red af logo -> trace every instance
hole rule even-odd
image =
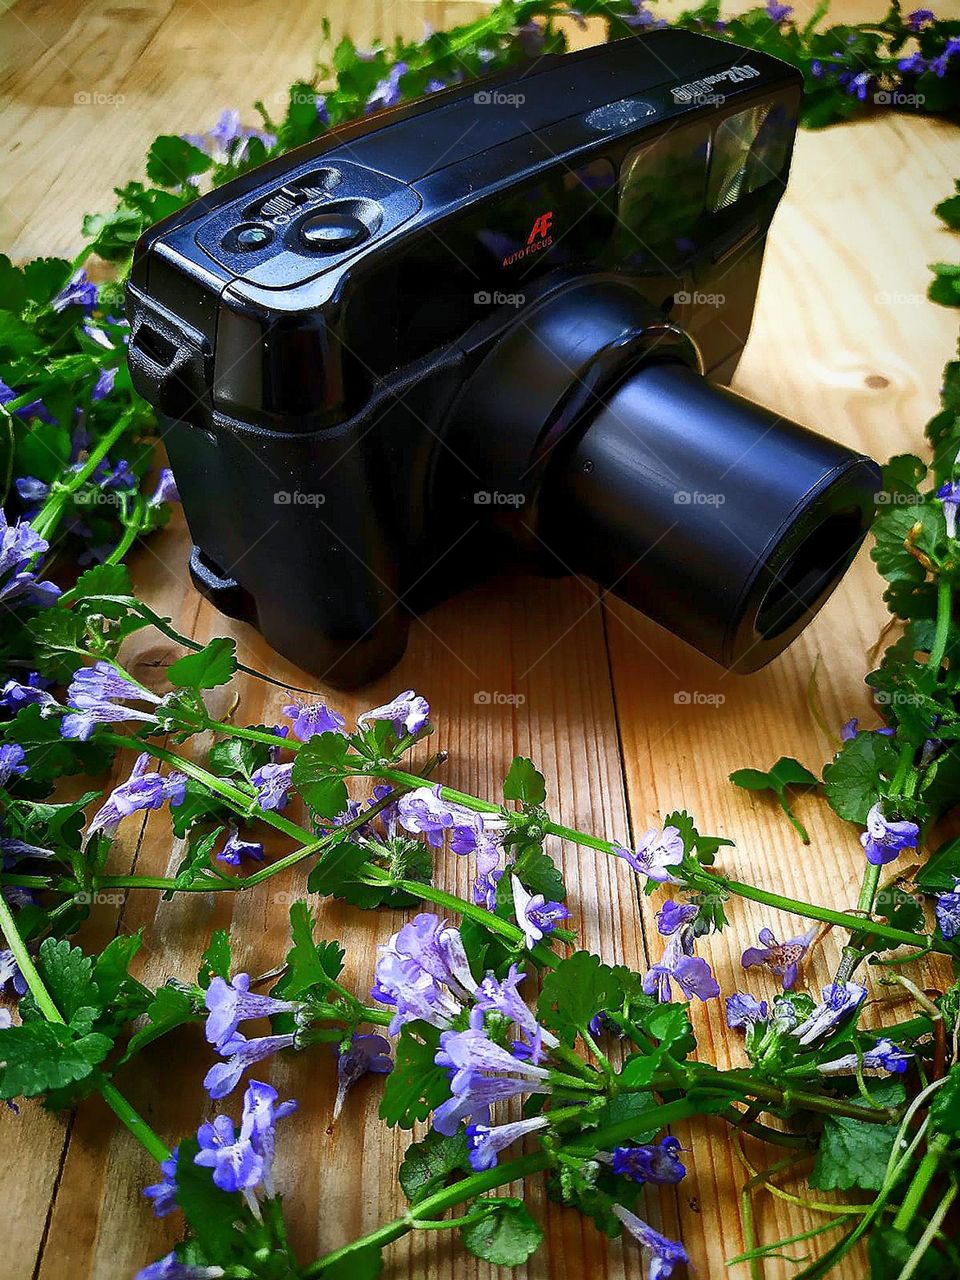
[[[546,239],[549,235],[551,231],[553,211],[548,211],[538,216],[535,221],[528,237],[527,244],[530,245],[537,239]]]

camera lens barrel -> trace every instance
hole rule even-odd
[[[627,375],[592,417],[560,465],[554,466],[541,496],[541,536],[571,569],[587,575],[728,669],[749,673],[768,663],[792,641],[824,603],[849,566],[870,524],[880,472],[871,460],[704,379],[692,369],[674,364],[648,364]]]

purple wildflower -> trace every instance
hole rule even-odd
[[[106,457],[100,462],[91,475],[91,481],[97,484],[100,489],[105,492],[124,492],[134,489],[138,486],[138,480],[126,459],[121,459],[113,466]]]
[[[83,667],[76,672],[67,692],[67,702],[72,711],[63,718],[61,730],[64,737],[85,740],[89,738],[96,723],[110,723],[128,720],[137,720],[157,724],[157,715],[122,704],[126,701],[145,701],[158,707],[163,700],[120,674],[110,663],[99,659],[92,667]]]
[[[340,733],[346,723],[344,717],[321,702],[310,705],[295,702],[283,706],[283,714],[293,720],[292,731],[297,741],[306,742],[313,736],[328,732]]]
[[[25,421],[33,417],[46,423],[52,423],[56,421],[50,414],[41,399],[36,399],[13,411],[15,415]],[[19,393],[0,379],[0,405],[6,405],[20,397]]]
[[[50,605],[60,596],[60,589],[50,581],[37,581],[37,571],[31,567],[34,560],[48,550],[48,542],[38,534],[28,522],[20,521],[9,525],[5,513],[0,509],[0,602],[8,603],[18,599],[30,606],[45,607]]]
[[[778,25],[790,18],[793,12],[792,6],[779,3],[779,0],[767,0],[766,7],[766,13],[771,22],[778,24]]]
[[[301,1004],[280,999],[250,991],[251,980],[247,973],[238,973],[228,982],[218,975],[213,978],[205,994],[205,1003],[208,1013],[205,1029],[207,1042],[219,1048],[235,1036],[240,1022],[247,1020],[268,1017],[283,1013],[295,1013],[302,1008]]]
[[[143,810],[158,810],[168,801],[172,808],[182,804],[185,798],[187,780],[186,775],[174,771],[165,777],[158,772],[147,769],[151,757],[144,752],[138,758],[127,781],[116,787],[93,819],[87,831],[87,840],[99,832],[103,832],[112,838],[124,817]]]
[[[333,1112],[334,1121],[340,1115],[347,1092],[363,1075],[369,1073],[388,1074],[393,1068],[393,1062],[390,1056],[390,1044],[383,1036],[376,1034],[363,1034],[353,1033],[349,1049],[338,1054],[337,1069],[338,1087]]]
[[[20,970],[12,951],[3,949],[0,953],[0,993],[6,993],[8,983],[13,994],[19,997],[25,995],[28,990],[28,985]]]
[[[960,480],[951,480],[942,485],[937,491],[936,496],[941,502],[946,524],[947,536],[952,539],[957,538],[957,515],[960,508]]]
[[[737,992],[726,998],[726,1021],[730,1028],[746,1028],[757,1022],[765,1021],[768,1014],[768,1006],[766,1001],[759,1001],[750,994]]]
[[[0,786],[6,786],[13,777],[21,776],[27,773],[27,766],[25,762],[25,753],[23,747],[16,743],[6,743],[0,746]]]
[[[872,865],[884,865],[895,859],[903,849],[916,849],[920,829],[916,823],[905,820],[888,820],[883,814],[880,802],[876,802],[869,812],[866,821],[866,831],[861,834],[861,843],[866,853],[866,860]]]
[[[16,712],[26,705],[36,704],[42,707],[56,706],[56,700],[45,690],[44,685],[48,683],[35,672],[30,672],[25,684],[10,678],[0,690],[0,706]]]
[[[211,1099],[220,1099],[230,1093],[239,1082],[244,1071],[249,1067],[283,1049],[295,1046],[295,1035],[291,1033],[279,1035],[273,1035],[249,1039],[236,1031],[232,1036],[218,1044],[217,1048],[227,1061],[214,1064],[206,1074],[203,1084]]]
[[[251,776],[251,781],[257,790],[257,797],[260,807],[265,810],[282,810],[286,805],[292,780],[293,762],[286,763],[268,763],[255,770]]]
[[[364,108],[367,113],[383,108],[392,106],[399,102],[402,96],[400,81],[407,71],[407,63],[400,61],[392,66],[388,74],[384,79],[380,80],[368,98]]]
[[[91,398],[92,402],[98,402],[108,397],[114,390],[118,369],[114,367],[105,367],[101,369],[91,391]]]
[[[914,52],[898,61],[898,69],[901,73],[906,74],[921,75],[926,71],[928,66],[927,62],[919,51]]]
[[[861,101],[866,100],[871,79],[871,74],[866,71],[856,73],[845,71],[838,76],[838,82],[848,95],[855,96]]]
[[[227,1192],[251,1191],[261,1183],[264,1160],[251,1144],[249,1127],[242,1126],[238,1135],[231,1118],[219,1114],[212,1122],[202,1124],[197,1133],[200,1149],[194,1159],[194,1164],[212,1169],[214,1185]]]
[[[366,729],[372,721],[391,721],[396,737],[418,734],[429,721],[430,707],[426,699],[419,695],[411,688],[398,694],[388,703],[365,712],[357,717],[358,728]]]
[[[800,965],[817,933],[816,926],[804,934],[780,943],[769,928],[764,927],[759,933],[760,947],[751,947],[744,950],[741,962],[744,969],[761,964],[781,979],[783,990],[791,989],[796,983]]]
[[[803,1045],[809,1044],[823,1035],[831,1031],[848,1015],[857,1009],[866,997],[866,988],[851,981],[844,984],[832,983],[822,989],[822,1001],[814,1009],[805,1021],[795,1028],[793,1033]]]
[[[906,23],[910,30],[917,32],[921,30],[926,26],[936,21],[935,15],[932,10],[921,8],[910,13],[907,18]]]
[[[521,1041],[513,1043],[514,1052],[522,1056],[527,1053],[532,1061],[539,1061],[541,1046],[545,1044],[549,1048],[555,1048],[559,1042],[553,1033],[541,1027],[532,1011],[515,990],[527,975],[512,963],[507,974],[501,981],[489,973],[480,984],[475,997],[475,1007],[482,1012],[494,1012],[516,1024],[520,1028]]]
[[[938,78],[942,78],[946,75],[949,64],[953,57],[960,52],[960,36],[950,36],[947,40],[943,52],[929,63],[929,68]]]
[[[647,1224],[620,1204],[612,1204],[611,1209],[627,1230],[650,1255],[649,1280],[668,1280],[677,1264],[689,1263],[688,1255],[680,1242],[672,1241],[657,1232]]]
[[[238,827],[231,824],[224,846],[217,855],[218,860],[233,866],[239,866],[244,858],[259,862],[264,859],[264,849],[262,843],[249,840],[240,835]]]
[[[822,78],[824,74],[824,68],[823,63],[819,60],[813,60],[810,67],[811,75],[815,78]]]
[[[168,468],[162,468],[159,475],[157,485],[148,502],[148,507],[155,507],[164,503],[179,502],[180,497],[172,471]]]
[[[281,1103],[277,1102],[278,1094],[275,1088],[262,1082],[250,1081],[245,1092],[240,1132],[248,1134],[251,1145],[262,1161],[261,1179],[266,1195],[272,1199],[275,1193],[272,1174],[276,1139],[275,1129],[277,1121],[293,1113],[297,1108],[296,1100],[289,1100]]]
[[[397,816],[400,824],[409,834],[424,834],[430,847],[437,848],[442,846],[445,833],[450,832],[455,842],[454,851],[460,853],[472,852],[476,845],[476,832],[483,822],[479,815],[443,800],[441,784],[436,784],[432,787],[424,786],[399,797],[397,804]]]
[[[512,874],[511,883],[517,923],[524,933],[527,948],[532,949],[547,935],[553,932],[557,923],[569,917],[569,911],[562,903],[554,901],[546,901],[543,894],[529,894],[517,876]]]
[[[276,137],[261,129],[241,125],[239,113],[236,109],[224,109],[216,123],[207,133],[181,135],[184,139],[211,157],[217,164],[236,163],[242,159],[250,139],[257,139],[269,150],[276,145]]]
[[[635,10],[634,14],[622,16],[624,23],[631,27],[647,30],[653,30],[667,26],[666,21],[657,17],[646,5],[645,0],[630,0]]]
[[[934,911],[942,936],[945,940],[950,941],[960,932],[960,877],[954,877],[954,890],[937,895]]]
[[[672,826],[667,826],[661,832],[654,828],[646,832],[640,840],[635,853],[622,846],[614,845],[613,852],[627,861],[635,871],[658,883],[674,880],[668,869],[682,862],[684,855],[684,845],[679,830]]]
[[[52,309],[59,313],[71,306],[78,306],[87,312],[92,311],[97,304],[98,298],[98,287],[88,279],[86,272],[82,268],[73,275],[69,281],[51,301]]]
[[[849,741],[857,737],[860,731],[858,718],[854,717],[842,725],[840,731],[840,737],[843,742]],[[892,727],[886,726],[880,726],[874,730],[865,732],[872,732],[882,736],[887,736],[891,737],[895,735],[895,731]]]
[[[455,1132],[460,1120],[470,1116],[486,1122],[489,1107],[494,1103],[524,1094],[550,1091],[549,1070],[522,1058],[490,1040],[483,1025],[483,1011],[475,1009],[471,1012],[469,1029],[462,1031],[446,1031],[441,1034],[440,1048],[435,1056],[436,1064],[447,1069],[451,1076],[451,1098],[434,1112],[434,1128],[447,1137]]]
[[[170,1252],[162,1258],[142,1269],[135,1275],[134,1280],[217,1280],[224,1275],[223,1267],[192,1264],[179,1261],[174,1253]]]
[[[422,913],[393,935],[385,946],[381,946],[371,993],[374,999],[395,1007],[396,1012],[389,1028],[391,1036],[406,1022],[421,1019],[439,1027],[446,1027],[461,1010],[461,1001],[469,998],[478,988],[470,970],[459,932],[431,913]]]
[[[664,1185],[679,1183],[687,1173],[678,1153],[682,1150],[680,1142],[674,1137],[666,1136],[658,1143],[616,1147],[612,1154],[612,1167],[615,1174],[624,1176],[636,1182]]]
[[[177,1189],[175,1180],[176,1176],[178,1149],[174,1148],[169,1157],[160,1163],[160,1169],[163,1176],[161,1181],[144,1188],[143,1193],[146,1198],[151,1201],[153,1210],[156,1217],[165,1217],[177,1207],[176,1195]]]
[[[665,937],[673,934],[696,917],[700,909],[694,904],[684,904],[671,900],[666,900],[657,916],[658,932]]]
[[[544,28],[532,20],[516,27],[516,35],[521,48],[524,54],[529,57],[536,57],[542,54],[544,46]]]
[[[855,1073],[860,1066],[866,1071],[896,1074],[905,1072],[913,1055],[902,1051],[888,1038],[877,1039],[873,1048],[864,1052],[859,1060],[856,1053],[851,1053],[833,1061],[819,1065],[817,1070],[826,1075]]]
[[[669,1002],[672,998],[672,982],[676,982],[685,996],[690,1000],[695,996],[704,1001],[719,995],[720,988],[710,969],[709,965],[704,959],[687,953],[684,947],[683,934],[678,932],[669,938],[660,961],[644,976],[642,986],[644,992],[662,1002]]]
[[[469,1124],[466,1131],[470,1165],[476,1171],[482,1171],[497,1165],[497,1154],[525,1135],[547,1127],[550,1122],[548,1115],[540,1115],[528,1119],[493,1127],[482,1124]]]

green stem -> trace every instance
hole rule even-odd
[[[936,680],[945,656],[948,643],[952,616],[952,584],[948,578],[942,577],[938,580],[937,599],[936,629],[927,664],[927,668]]]
[[[4,897],[0,893],[0,928],[14,957],[33,999],[47,1021],[59,1025],[66,1025],[66,1021],[48,992],[18,929],[11,910]],[[109,1080],[98,1076],[97,1087],[107,1104],[151,1156],[160,1163],[169,1158],[169,1150],[134,1108]]]
[[[69,497],[87,481],[113,445],[128,429],[135,416],[136,410],[132,408],[121,414],[112,428],[100,439],[78,471],[71,473],[69,479],[57,483],[56,488],[47,497],[31,524],[37,533],[49,542],[52,533],[58,524]]]
[[[937,1133],[932,1138],[911,1182],[908,1187],[892,1225],[895,1230],[906,1233],[936,1172],[937,1168],[949,1145],[950,1139],[946,1133]]]

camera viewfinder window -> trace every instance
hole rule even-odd
[[[618,226],[616,232],[616,245],[620,261],[640,268],[673,267],[696,251],[704,208],[709,135],[705,127],[699,125],[673,131],[636,148],[625,157],[621,170]]]
[[[782,176],[793,134],[793,117],[783,103],[767,103],[758,105],[729,117],[717,127],[714,142],[707,194],[707,204],[712,213],[728,208],[740,199]]]

